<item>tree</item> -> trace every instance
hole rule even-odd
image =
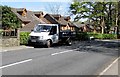
[[[55,14],[68,15],[66,16],[70,15],[69,8],[65,7],[64,6],[61,2],[56,2],[52,3],[52,2],[48,4],[49,5],[45,7],[47,12],[48,11],[50,12],[48,13]],[[71,4],[67,3],[65,4],[69,5]],[[65,10],[64,11],[64,9],[65,9]]]
[[[2,28],[7,29],[15,29],[21,27],[21,22],[13,12],[12,12],[10,7],[6,6],[1,6],[2,8]]]
[[[110,27],[118,24],[118,16],[119,18],[118,13],[118,2],[79,2],[78,0],[74,0],[74,4],[73,2],[70,6],[71,12],[74,16],[75,14],[75,16],[74,20],[77,21],[84,18],[88,18],[88,19],[90,23],[93,22],[94,28],[98,26],[101,26],[101,33],[106,33],[104,32],[108,33],[110,29]]]
[[[60,13],[60,9],[61,5],[56,3],[57,4],[52,5],[54,4],[49,3],[49,7],[47,7],[48,9],[46,10],[48,10],[53,14],[59,14]]]

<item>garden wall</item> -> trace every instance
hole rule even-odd
[[[12,37],[14,38],[10,37],[12,38],[2,37],[4,38],[0,39],[2,47],[6,47],[19,46],[20,44],[20,42],[18,38]]]

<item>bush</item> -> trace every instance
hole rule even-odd
[[[20,32],[20,44],[22,45],[26,45],[27,44],[30,32]]]
[[[115,34],[107,34],[95,33],[89,32],[87,33],[89,37],[92,36],[96,38],[97,39],[117,39],[117,35]]]
[[[99,33],[87,32],[88,33],[84,32],[80,32],[79,34],[78,32],[76,36],[77,40],[87,40],[92,36],[96,39],[117,39],[117,35],[115,34],[103,34]]]
[[[76,39],[79,40],[88,40],[89,37],[87,33],[85,32],[80,32],[76,34]]]

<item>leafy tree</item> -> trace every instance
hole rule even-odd
[[[71,11],[72,14],[75,15],[74,21],[78,21],[79,19],[88,18],[89,22],[92,23],[93,23],[95,29],[97,26],[101,26],[102,30],[101,28],[101,33],[107,32],[108,33],[109,31],[111,26],[119,25],[118,24],[119,17],[118,8],[118,4],[119,6],[118,2],[79,2],[78,0],[74,0],[74,4],[73,2],[70,7]]]
[[[1,6],[2,8],[2,28],[7,29],[15,29],[21,27],[21,22],[13,12],[12,12],[10,7],[6,6]]]

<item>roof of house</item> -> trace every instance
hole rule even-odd
[[[17,12],[22,12],[23,10],[27,11],[26,8],[16,8]]]
[[[24,31],[25,33],[25,31],[30,32],[33,28],[34,30],[34,27],[35,25],[41,23],[39,21],[35,20],[31,22],[27,24],[27,25],[20,29],[20,31]]]
[[[53,24],[58,24],[58,22],[51,14],[47,14],[43,17],[52,23]]]
[[[31,20],[26,17],[21,16],[17,11],[19,9],[13,8],[12,7],[11,11],[16,14],[19,19],[23,22],[30,22]],[[24,8],[19,8],[22,9]]]
[[[82,24],[78,22],[74,22],[74,25],[78,28],[84,27],[86,24]]]
[[[71,26],[76,26],[74,24],[69,21],[65,20],[66,19],[71,19],[69,17],[65,17],[58,14],[46,14],[45,17],[47,19],[50,21],[52,21],[50,22],[56,24],[56,23],[61,25],[65,25],[69,24]]]
[[[26,22],[28,22],[28,24],[27,24],[22,28],[19,30],[24,31],[32,31],[30,30],[34,28],[33,27],[37,24],[41,24],[40,23],[44,24],[45,23],[49,24],[51,22],[49,21],[43,17],[39,18],[34,14],[38,14],[41,13],[39,14],[44,13],[41,11],[37,12],[39,11],[35,12],[27,10],[26,13],[27,13],[25,17],[21,15],[17,12],[18,10],[21,11],[25,9],[26,8],[13,8],[11,9],[23,23]],[[42,15],[43,15],[44,14],[42,14]]]
[[[33,11],[33,13],[39,15],[37,14],[42,14],[43,16],[43,12],[41,11]]]

